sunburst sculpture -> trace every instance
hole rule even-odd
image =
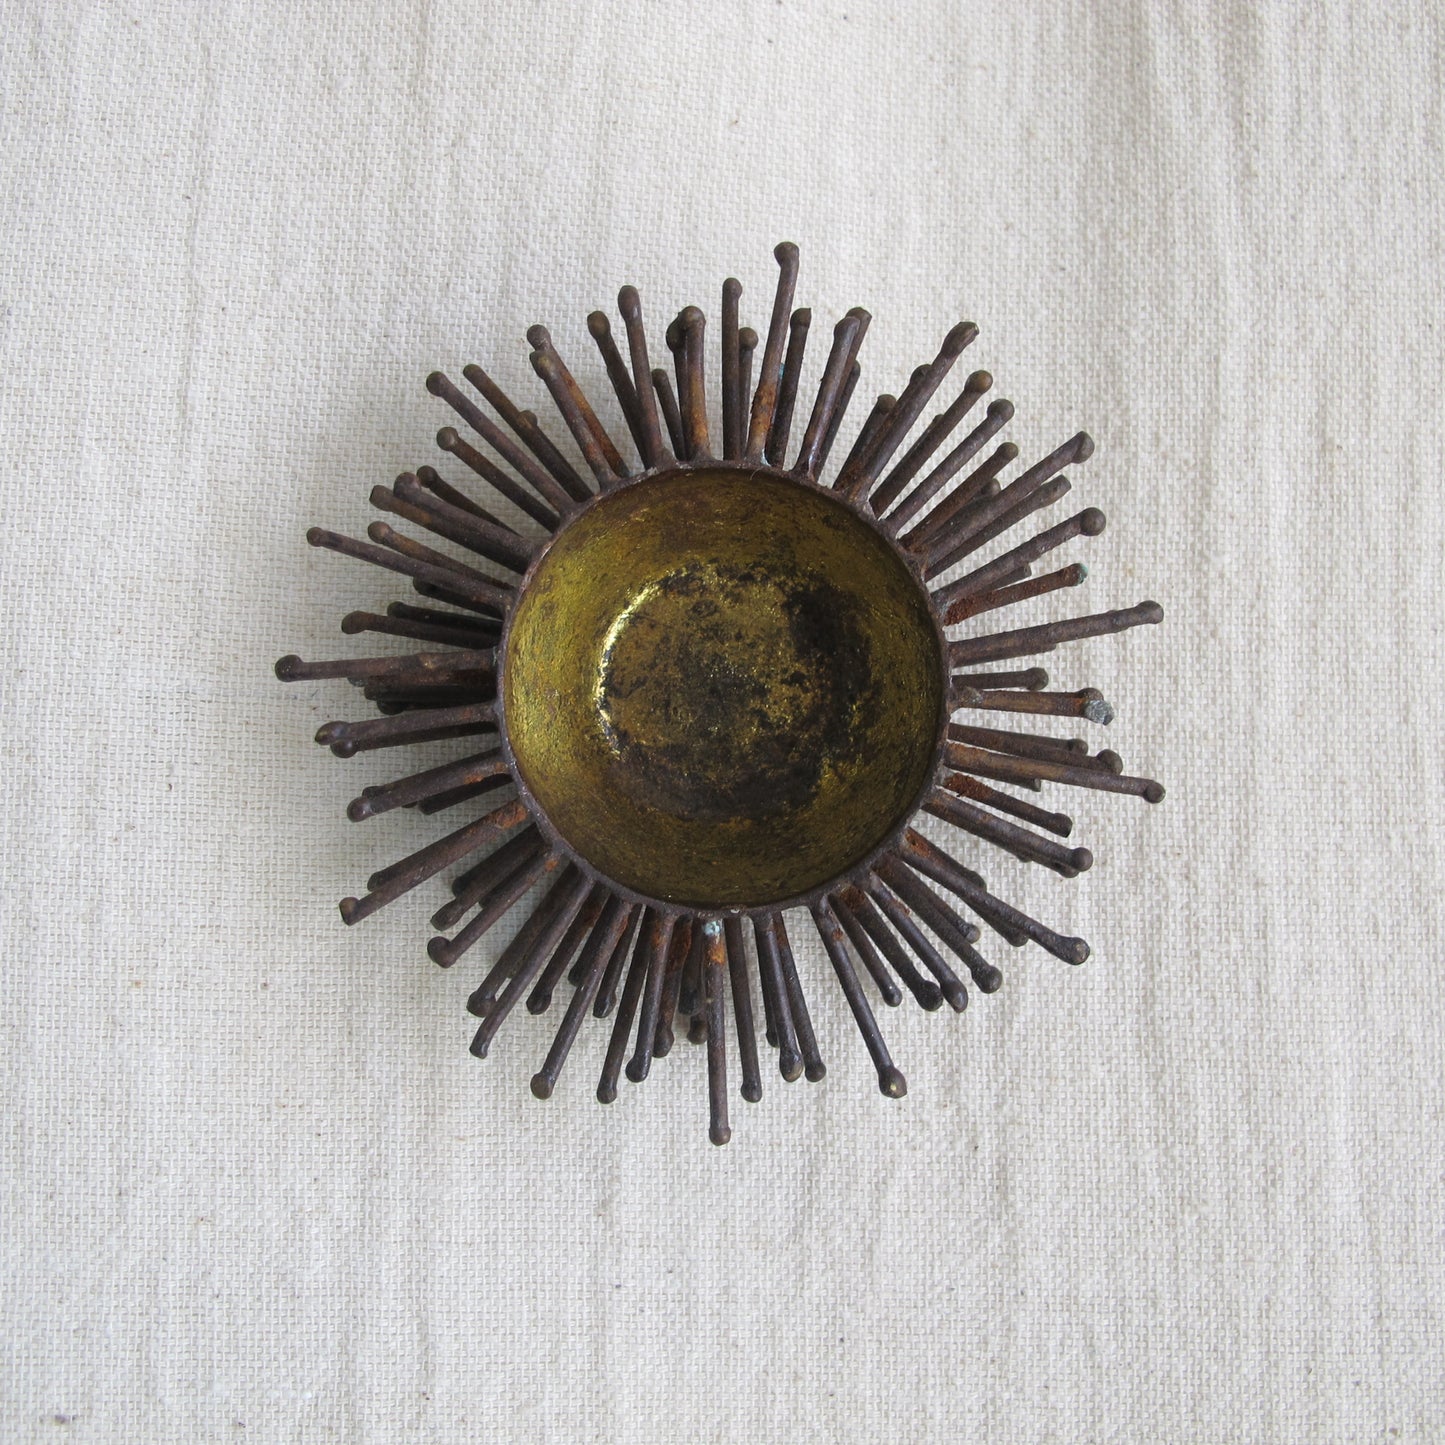
[[[532,361],[584,463],[581,468],[476,365],[463,368],[475,398],[438,372],[427,383],[474,435],[443,427],[437,444],[512,505],[505,520],[426,466],[370,493],[374,506],[469,554],[466,561],[375,521],[365,542],[315,527],[307,541],[405,576],[428,603],[346,615],[343,633],[377,632],[425,644],[415,653],[310,663],[289,655],[275,665],[282,680],[346,678],[381,716],[323,725],[316,739],[341,757],[435,739],[481,739],[456,761],[364,788],[347,810],[356,822],[407,806],[428,815],[470,805],[481,814],[369,879],[367,893],[339,905],[349,925],[460,863],[428,952],[450,968],[534,888],[541,897],[469,999],[480,1058],[518,1003],[545,1013],[565,979],[574,991],[531,1090],[549,1098],[587,1014],[612,1021],[597,1096],[605,1104],[671,1050],[677,1028],[706,1047],[712,1141],[728,1141],[728,1013],[746,1101],[762,1096],[754,991],[784,1080],[825,1075],[785,916],[803,911],[816,929],[887,1096],[905,1094],[862,979],[890,1006],[907,991],[928,1011],[998,989],[1002,974],[976,950],[981,924],[1012,946],[1030,942],[1074,965],[1090,951],[991,894],[980,874],[910,826],[921,809],[978,841],[1071,878],[1092,865],[1090,851],[1065,844],[1073,821],[1022,797],[1048,783],[1161,799],[1163,788],[1082,742],[980,724],[979,712],[1109,722],[1113,713],[1097,690],[1051,691],[1043,668],[979,670],[1162,618],[1156,603],[987,633],[975,618],[1084,581],[1081,563],[1034,575],[1032,568],[1066,542],[1102,531],[1104,515],[1090,507],[978,563],[975,555],[1071,490],[1064,470],[1089,458],[1093,442],[1082,432],[1005,483],[1019,449],[995,439],[1014,411],[997,399],[957,442],[953,436],[993,386],[980,369],[896,457],[978,328],[961,322],[896,396],[880,395],[830,482],[826,465],[861,373],[857,356],[871,317],[856,307],[837,322],[814,402],[791,447],[811,311],[793,308],[798,249],[776,247],[780,273],[755,388],[750,384],[757,334],[739,324],[739,282],[722,286],[720,447],[710,429],[702,311],[686,307],[665,332],[675,374],[653,368],[636,289],[618,294],[629,356],[625,362],[602,311],[587,321],[640,461],[631,467],[542,326],[528,331]]]

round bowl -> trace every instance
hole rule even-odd
[[[697,909],[760,908],[811,895],[867,862],[912,814],[933,777],[946,717],[946,654],[921,581],[890,539],[833,492],[780,471],[749,466],[694,466],[652,473],[622,488],[600,494],[556,535],[531,566],[503,638],[500,668],[504,736],[519,784],[560,839],[596,874],[638,896]]]

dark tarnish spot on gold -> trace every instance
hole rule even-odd
[[[816,575],[781,579],[755,568],[701,563],[670,575],[629,616],[604,653],[598,699],[601,725],[616,762],[612,777],[640,804],[688,819],[720,821],[740,816],[761,817],[805,806],[816,798],[829,760],[856,768],[876,711],[868,642],[855,598]]]
[[[807,892],[858,862],[907,815],[930,771],[943,687],[937,642],[920,587],[885,542],[835,500],[777,476],[718,471],[651,479],[599,504],[563,534],[539,566],[513,621],[505,660],[508,734],[521,773],[560,834],[601,872],[640,892],[693,906],[757,905]]]

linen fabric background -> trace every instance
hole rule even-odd
[[[1445,1439],[1441,941],[1442,169],[1445,24],[1437,7],[1011,3],[435,4],[17,4],[6,14],[3,68],[4,718],[4,1439],[22,1441],[1417,1441]],[[1061,687],[1100,686],[1120,716],[1094,739],[1170,789],[1164,804],[1058,791],[1099,862],[1075,882],[990,857],[992,886],[1096,950],[1083,969],[994,945],[1006,986],[959,1017],[903,1008],[881,1019],[911,1093],[883,1100],[821,950],[795,930],[829,1075],[734,1103],[734,1143],[709,1147],[702,1053],[683,1045],[608,1110],[592,1101],[607,1029],[589,1024],[550,1103],[527,1092],[557,1019],[513,1018],[485,1064],[470,1058],[464,1001],[516,921],[447,973],[423,953],[439,882],[348,931],[334,902],[437,829],[408,814],[352,826],[341,810],[362,785],[409,769],[395,754],[339,762],[310,741],[319,722],[357,710],[344,684],[277,684],[275,657],[354,655],[338,617],[407,594],[372,570],[305,547],[307,524],[363,529],[370,486],[429,460],[446,412],[421,381],[474,359],[544,410],[522,333],[543,320],[590,389],[603,385],[583,317],[636,282],[654,330],[688,301],[716,316],[722,278],[742,278],[744,322],[765,330],[780,238],[799,243],[816,378],[833,320],[854,303],[874,312],[851,430],[964,317],[982,328],[961,367],[992,370],[1027,461],[1085,426],[1098,442],[1074,495],[1110,514],[1084,591],[1030,605],[1033,620],[1159,599],[1165,625],[1070,647],[1045,660]]]

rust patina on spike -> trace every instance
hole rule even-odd
[[[618,485],[628,471],[614,442],[600,422],[585,395],[553,344],[547,328],[537,325],[528,329],[527,340],[535,348],[530,359],[534,369],[547,387],[594,476],[603,490],[609,490]]]
[[[787,333],[798,272],[798,249],[792,242],[783,242],[776,247],[774,254],[780,268],[769,329],[759,370],[759,380],[751,402],[745,452],[748,460],[755,463],[762,461],[779,398],[783,364],[783,345]],[[796,376],[790,390],[796,394]],[[769,459],[778,464],[770,452]]]
[[[971,322],[961,322],[948,333],[935,359],[930,365],[918,369],[879,428],[868,448],[846,467],[834,487],[857,500],[867,500],[874,482],[918,419],[931,398],[962,352],[978,336],[978,328]]]
[[[591,495],[591,489],[540,426],[532,412],[519,409],[504,392],[479,365],[469,364],[463,368],[463,377],[479,391],[517,437],[575,501],[584,501]]]
[[[840,399],[861,335],[863,323],[857,316],[848,315],[836,324],[832,346],[794,470],[810,478],[818,471],[825,438],[829,433],[835,414],[841,415]]]
[[[932,421],[919,439],[875,490],[869,500],[874,509],[881,517],[962,419],[992,386],[992,374],[980,369],[969,376],[958,398]],[[933,499],[939,491],[1012,415],[1012,405],[1005,400],[991,405],[983,423],[976,427],[949,455],[945,462],[932,470],[885,518],[885,528],[894,535]]]
[[[463,509],[455,507],[424,487],[414,474],[402,473],[395,480],[390,493],[373,488],[372,503],[377,507],[418,525],[517,574],[524,572],[535,550],[535,545],[502,524],[490,524]]]
[[[790,324],[787,350],[782,379],[767,438],[766,455],[770,465],[781,466],[786,455],[808,334],[811,323],[811,309],[801,308],[793,313]]]
[[[425,489],[452,506],[484,521],[508,531],[515,530],[458,488],[443,480],[431,465],[422,465],[415,470],[415,477]],[[543,508],[543,516],[536,519],[542,521],[547,530],[555,530],[556,518]]]
[[[1069,815],[1016,794],[1060,786],[1161,800],[1161,784],[1125,773],[1119,754],[1068,736],[978,724],[979,713],[1020,714],[1031,728],[1111,723],[1115,710],[1093,687],[1051,688],[1044,668],[991,666],[1162,619],[1158,603],[991,631],[986,617],[1085,583],[1086,566],[1071,559],[1036,577],[1034,563],[1104,528],[1099,508],[1020,534],[1020,523],[1062,500],[1094,444],[1083,431],[1005,482],[1019,448],[998,438],[1015,408],[999,397],[969,426],[995,378],[977,369],[925,424],[924,413],[978,328],[957,323],[927,363],[889,378],[862,424],[848,420],[871,314],[857,306],[837,317],[815,392],[801,388],[812,308],[797,305],[798,248],[782,242],[765,340],[740,320],[741,281],[725,280],[715,344],[720,428],[709,417],[707,320],[688,305],[651,349],[636,288],[617,292],[626,346],[602,310],[587,316],[589,384],[570,371],[546,326],[529,328],[533,365],[562,425],[556,439],[475,363],[460,373],[488,409],[437,371],[426,383],[466,427],[441,426],[436,443],[504,504],[501,516],[426,465],[370,492],[379,512],[364,541],[314,527],[308,541],[405,579],[428,604],[377,603],[346,613],[341,631],[392,639],[405,651],[276,663],[283,682],[349,682],[378,715],[324,723],[315,738],[342,758],[442,738],[462,740],[456,758],[390,770],[350,799],[348,817],[383,832],[401,809],[463,819],[440,838],[372,874],[363,895],[341,900],[344,921],[355,924],[449,868],[456,870],[427,952],[451,968],[516,909],[521,922],[467,997],[481,1058],[511,1015],[540,1015],[571,990],[531,1092],[550,1099],[587,1018],[610,1020],[596,1098],[608,1104],[667,1055],[706,1058],[708,1137],[730,1140],[728,1035],[735,1041],[735,1090],[748,1103],[762,1096],[761,1033],[785,1082],[827,1076],[815,1020],[821,976],[795,955],[787,915],[810,921],[884,1096],[907,1093],[869,1001],[963,1011],[971,987],[992,994],[1004,976],[978,949],[980,928],[1080,964],[1089,946],[1004,902],[971,864],[1000,852],[1075,879],[1095,862]],[[626,431],[608,432],[587,392],[600,379],[615,398]],[[913,826],[923,817],[956,839],[947,849]]]
[[[742,1074],[741,1095],[747,1102],[757,1102],[762,1096],[762,1086],[754,1020],[751,985],[740,917],[730,915],[723,918],[723,924],[732,993],[733,1012]]]
[[[638,422],[640,458],[644,468],[651,468],[675,459],[663,440],[659,424],[659,417],[639,294],[634,287],[624,285],[619,292],[617,304],[627,332],[632,373],[632,395]]]
[[[633,909],[621,899],[614,896],[608,899],[600,920],[593,929],[581,957],[581,975],[576,984],[564,1018],[541,1069],[532,1077],[531,1088],[535,1097],[542,1099],[551,1097],[570,1051],[587,1013],[599,994],[605,972],[615,953],[620,954],[625,945],[632,919]]]
[[[434,395],[446,401],[460,417],[490,445],[544,498],[561,514],[566,515],[574,509],[578,499],[529,452],[522,447],[455,386],[443,372],[434,372],[426,380],[427,389]]]

